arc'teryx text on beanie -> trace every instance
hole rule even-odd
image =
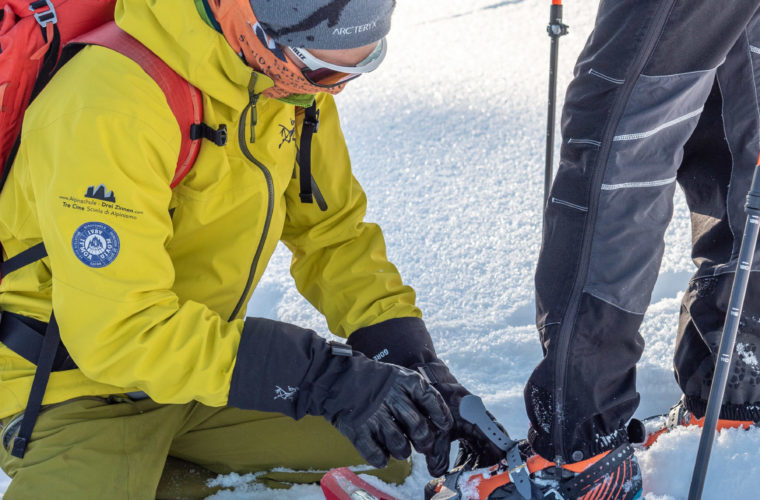
[[[350,49],[370,44],[384,38],[390,29],[391,15],[395,6],[395,0],[250,0],[250,4],[257,19],[268,35],[281,44],[296,47],[319,49]]]

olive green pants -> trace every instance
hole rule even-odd
[[[183,405],[161,405],[149,399],[134,401],[125,397],[76,399],[62,404],[45,407],[39,417],[24,459],[19,459],[10,455],[13,437],[18,431],[18,416],[1,419],[0,466],[12,479],[3,500],[50,499],[104,499],[203,498],[219,490],[205,484],[218,474],[258,472],[257,481],[271,488],[286,487],[291,484],[317,482],[324,471],[334,467],[364,464],[363,460],[346,438],[341,435],[322,417],[308,417],[295,421],[282,415],[227,408],[211,408],[195,402]],[[385,469],[368,471],[388,482],[400,482],[410,473],[411,463],[393,460]]]

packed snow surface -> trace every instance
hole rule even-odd
[[[368,219],[384,227],[389,256],[417,292],[417,300],[441,356],[464,385],[484,398],[487,406],[515,438],[525,436],[528,426],[522,396],[524,383],[542,354],[534,324],[533,274],[540,243],[549,40],[545,30],[549,15],[549,1],[503,0],[416,0],[397,4],[388,57],[378,72],[351,83],[338,99],[357,177],[369,195]],[[641,331],[648,344],[639,367],[639,388],[642,398],[637,417],[663,413],[681,397],[672,373],[672,355],[681,293],[691,272],[689,219],[679,191],[660,277]],[[756,498],[760,487],[760,431],[723,431],[716,440],[703,498]],[[648,452],[639,452],[647,500],[686,499],[699,433],[693,429],[682,429],[665,436]],[[249,315],[270,317],[327,333],[326,322],[297,292],[289,275],[289,252],[279,248],[248,307]],[[559,80],[560,104],[576,58],[592,28],[598,1],[568,2],[564,12],[571,34],[561,39]],[[323,499],[318,486],[300,486],[288,491],[268,490],[250,483],[253,476],[228,475],[217,480],[227,488],[212,499]],[[399,488],[368,480],[404,499],[420,499],[428,476],[422,460],[416,460],[412,476]],[[0,493],[10,481],[0,474]]]

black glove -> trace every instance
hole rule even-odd
[[[440,448],[435,446],[435,439],[443,433],[448,433],[453,424],[449,410],[439,393],[416,372],[371,360],[344,344],[329,343],[315,333],[289,324],[260,318],[248,318],[245,324],[230,385],[228,404],[238,408],[282,413],[298,420],[306,414],[323,416],[351,441],[363,457],[374,467],[384,467],[391,455],[402,460],[411,454],[410,443],[433,463],[441,463]]]
[[[446,466],[448,459],[448,447],[436,446],[436,442],[452,428],[452,418],[441,396],[415,372],[399,368],[396,379],[379,407],[369,418],[360,421],[344,416],[341,411],[334,417],[333,422],[340,432],[348,437],[363,457],[372,465],[383,468],[387,463],[389,454],[398,459],[405,459],[411,454],[410,441],[417,451],[426,455],[429,468],[439,469]]]
[[[472,394],[458,382],[440,359],[426,363],[419,364],[414,367],[426,377],[441,394],[446,402],[452,414],[455,424],[450,433],[452,440],[457,439],[461,445],[454,467],[467,462],[475,468],[493,465],[505,457],[505,453],[501,450],[476,426],[461,418],[459,411],[459,405],[462,397]],[[489,418],[499,427],[504,430],[502,426],[495,419],[491,413],[486,411]]]
[[[397,318],[355,331],[348,339],[348,345],[374,359],[403,366],[420,372],[442,395],[454,418],[454,426],[448,433],[447,440],[437,439],[434,445],[442,448],[435,451],[437,456],[443,453],[443,441],[447,441],[445,445],[447,458],[444,469],[429,469],[432,476],[439,476],[448,469],[448,449],[450,441],[459,440],[460,448],[457,465],[464,460],[483,466],[492,465],[505,457],[504,453],[483,434],[479,429],[461,418],[458,411],[460,399],[471,393],[458,382],[445,365],[436,355],[431,338],[422,320],[418,318]],[[498,425],[493,417],[489,412],[489,416]]]

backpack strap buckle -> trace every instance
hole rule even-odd
[[[58,21],[57,14],[51,0],[38,0],[31,3],[29,7],[29,10],[34,12],[34,16],[38,24],[40,25],[42,29],[45,29],[47,25],[51,23],[56,24]],[[45,6],[45,10],[37,12],[38,9],[42,9]]]
[[[319,129],[320,120],[319,122],[320,110],[316,109],[311,113],[307,114],[304,119],[303,125],[312,129],[312,133],[317,133]]]

